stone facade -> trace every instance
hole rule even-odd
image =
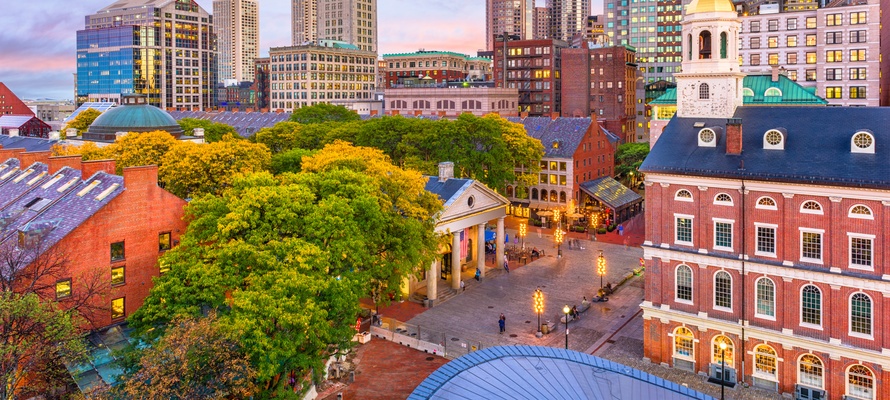
[[[485,87],[440,87],[436,88],[419,87],[415,88],[389,88],[384,91],[386,114],[392,115],[456,117],[463,113],[469,113],[479,116],[491,113],[496,113],[502,116],[518,116],[517,108],[518,94],[517,89],[509,89]]]

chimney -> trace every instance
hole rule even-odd
[[[60,132],[58,131],[51,131],[49,134],[49,140],[60,140]]]
[[[551,112],[551,119],[554,120],[558,119],[560,117],[560,113],[558,112]]]
[[[8,134],[9,132],[9,137],[18,137],[19,135],[19,129],[9,129]]]
[[[449,161],[445,161],[447,162],[442,162],[438,164],[439,173],[438,180],[440,182],[444,182],[454,177],[453,173],[454,163]]]
[[[378,116],[379,114],[379,110],[370,110],[370,116]]]
[[[205,132],[204,128],[194,128],[193,131],[193,136],[198,137],[204,137]]]
[[[124,168],[123,172],[124,186],[129,189],[134,189],[152,187],[156,187],[158,182],[158,166],[154,165],[150,165],[146,166],[137,166]]]
[[[83,161],[81,166],[82,170],[82,178],[86,180],[97,172],[101,171],[105,172],[109,174],[115,174],[116,167],[115,164],[115,160],[95,160],[91,161]]]
[[[48,161],[49,171],[50,174],[54,174],[63,168],[67,166],[77,170],[81,170],[82,155],[73,155],[71,156],[64,156],[50,157]]]
[[[779,66],[777,65],[772,65],[771,68],[771,81],[774,82],[778,82],[779,80]]]
[[[51,155],[51,151],[39,151],[35,152],[25,152],[20,154],[19,159],[23,168],[31,165],[37,162],[47,163]]]
[[[75,138],[78,136],[77,129],[73,128],[70,128],[66,130],[66,138]]]
[[[726,154],[733,155],[740,155],[743,149],[742,146],[743,141],[742,128],[742,119],[738,118],[731,118],[727,120],[726,129]]]

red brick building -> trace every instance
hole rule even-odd
[[[495,86],[519,89],[519,113],[526,113],[530,116],[549,116],[553,113],[560,113],[560,75],[561,51],[568,46],[565,41],[549,40],[522,40],[499,42],[494,51],[495,56],[493,65]]]
[[[3,233],[6,241],[19,240],[19,245],[28,240],[38,240],[43,248],[64,253],[68,264],[61,276],[47,277],[55,282],[46,282],[55,293],[45,293],[45,297],[56,298],[63,306],[83,288],[85,277],[97,268],[104,269],[109,294],[96,305],[107,309],[96,315],[91,328],[99,328],[121,322],[142,304],[153,284],[152,279],[160,274],[158,257],[177,243],[186,226],[183,220],[185,201],[157,186],[157,166],[148,166],[124,168],[123,176],[115,175],[115,164],[113,160],[81,162],[80,156],[51,157],[48,151],[26,152],[22,149],[2,149],[0,155],[0,208],[4,217]]]
[[[619,135],[624,142],[635,142],[636,71],[635,52],[632,48],[621,46],[604,47],[600,46],[589,46],[586,41],[581,48],[568,48],[561,51],[562,75],[571,78],[562,83],[561,100],[562,115],[575,117],[590,116],[594,117],[608,130]]]
[[[451,81],[485,81],[491,79],[491,59],[482,57],[473,57],[465,54],[447,51],[431,51],[422,50],[412,53],[400,53],[386,54],[382,56],[385,69],[385,88],[391,88],[413,86],[433,86]]]
[[[5,115],[34,116],[33,111],[23,102],[4,84],[0,81],[0,116]]]

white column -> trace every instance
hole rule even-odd
[[[438,258],[432,262],[429,270],[427,274],[427,298],[433,301],[437,299],[437,288],[439,277],[439,271],[440,267]]]
[[[505,231],[504,227],[505,217],[501,217],[497,219],[496,250],[496,267],[502,267],[504,263],[505,251]]]
[[[485,251],[485,223],[477,225],[477,247],[476,251],[477,255],[477,268],[480,272],[480,274],[484,273],[485,269],[485,260],[486,256]]]
[[[461,272],[460,236],[460,232],[453,232],[452,245],[452,289],[460,290]]]

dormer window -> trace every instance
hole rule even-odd
[[[743,88],[743,90],[742,92],[744,97],[753,97],[754,95],[754,93],[752,89],[748,88]]]
[[[801,213],[816,214],[823,215],[823,210],[821,206],[818,202],[814,201],[805,201],[801,206],[800,211]]]
[[[675,195],[675,200],[681,201],[685,201],[689,202],[693,201],[692,195],[689,191],[685,189],[680,189],[682,190],[677,191]]]
[[[780,89],[773,87],[771,87],[766,90],[764,94],[765,97],[781,97],[782,93]]]
[[[698,135],[699,147],[716,147],[716,133],[711,128],[705,128],[700,130]]]
[[[870,132],[864,131],[858,131],[851,139],[851,153],[865,153],[874,154],[875,150],[875,141],[873,136]]]
[[[783,130],[777,129],[771,129],[764,134],[763,145],[765,150],[766,149],[784,150],[785,134]]]
[[[555,140],[551,142],[552,149],[559,149],[560,145],[559,141],[557,140]]]

